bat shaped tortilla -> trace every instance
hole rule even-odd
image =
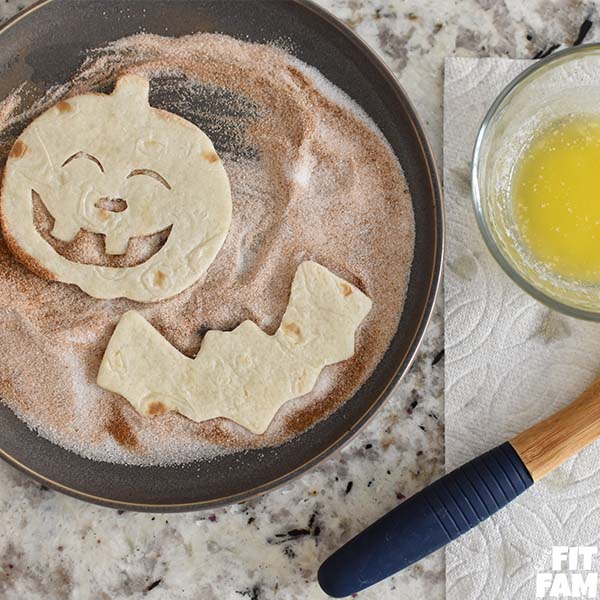
[[[300,265],[293,280],[289,302],[279,328],[271,337],[251,321],[244,321],[235,330],[228,332],[212,330],[205,335],[201,348],[195,359],[188,358],[177,350],[137,312],[131,311],[122,316],[110,340],[101,364],[97,380],[100,386],[123,396],[143,415],[157,415],[173,410],[197,422],[222,417],[230,419],[256,434],[264,433],[283,403],[312,391],[322,369],[327,365],[348,359],[353,355],[355,332],[371,309],[372,301],[357,288],[315,262],[307,261]]]

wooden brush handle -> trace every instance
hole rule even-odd
[[[535,425],[513,438],[510,442],[529,471],[534,481],[538,480],[573,456],[600,437],[600,377],[572,403],[562,410],[543,421]]]

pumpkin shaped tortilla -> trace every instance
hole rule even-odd
[[[231,195],[228,177],[211,141],[198,127],[177,115],[151,107],[148,102],[149,82],[136,74],[120,78],[112,95],[86,94],[62,101],[39,116],[26,128],[13,145],[5,167],[0,198],[0,222],[5,240],[12,253],[38,275],[78,286],[89,295],[98,298],[124,297],[143,302],[152,302],[171,297],[195,283],[207,269],[221,248],[231,224]],[[72,241],[80,229],[104,235],[106,254],[125,254],[130,238],[151,235],[170,227],[169,236],[162,248],[142,264],[128,267],[114,267],[82,264],[69,260],[57,252],[42,236],[34,223],[32,193],[37,194],[55,221],[51,236],[63,241]]]

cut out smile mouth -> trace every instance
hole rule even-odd
[[[150,235],[130,238],[126,253],[119,255],[113,255],[105,253],[105,235],[80,229],[75,238],[69,242],[58,240],[51,234],[55,221],[38,194],[32,190],[32,200],[34,224],[37,230],[46,242],[50,244],[57,253],[72,262],[84,265],[104,266],[119,268],[133,267],[144,263],[154,256],[166,244],[172,229],[172,225],[156,233]],[[119,213],[127,209],[127,201],[120,199],[112,199],[102,198],[95,203],[96,207],[107,212],[107,216],[113,213]]]

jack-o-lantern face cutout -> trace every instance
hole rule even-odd
[[[195,282],[206,270],[222,246],[231,222],[231,195],[227,175],[208,137],[195,125],[171,113],[150,107],[148,103],[149,82],[142,77],[131,75],[120,78],[112,95],[90,94],[71,98],[48,110],[30,124],[13,145],[5,169],[0,202],[2,231],[9,248],[23,262],[40,275],[75,285],[96,298],[124,297],[143,302],[152,302],[173,296]],[[32,196],[37,193],[54,221],[52,236],[61,241],[72,241],[80,229],[105,235],[105,254],[125,254],[130,238],[153,235],[170,227],[168,239],[158,252],[141,264],[121,268],[82,264],[68,260],[54,249],[37,230],[34,219]]]

